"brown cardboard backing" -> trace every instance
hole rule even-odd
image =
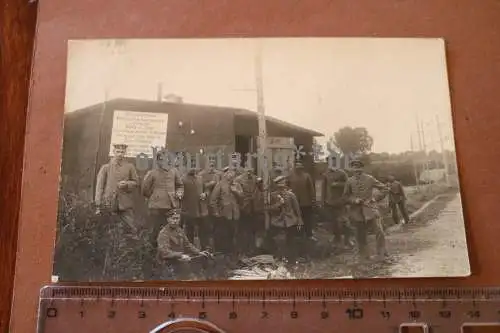
[[[27,120],[24,169],[20,212],[18,249],[11,325],[13,333],[34,332],[38,293],[41,286],[50,282],[56,217],[66,70],[66,40],[73,38],[160,38],[183,37],[265,37],[304,36],[443,37],[446,41],[455,133],[473,276],[466,278],[341,281],[241,282],[240,285],[278,286],[282,283],[288,285],[354,287],[451,286],[480,286],[497,284],[500,276],[497,254],[500,250],[500,225],[496,217],[500,179],[497,172],[500,153],[497,147],[500,142],[500,115],[498,111],[500,100],[497,85],[500,74],[500,3],[494,0],[472,1],[464,0],[369,0],[349,1],[310,0],[306,1],[290,0],[257,1],[253,0],[144,0],[139,2],[131,0],[82,0],[78,1],[40,0],[37,39],[35,49],[31,96]],[[202,285],[207,283],[196,282],[188,285]]]
[[[29,75],[31,62],[36,19],[36,4],[20,0],[3,0],[0,15],[0,43],[1,47],[0,58],[0,157],[0,176],[3,180],[0,195],[0,219],[1,223],[0,242],[0,261],[2,265],[0,272],[0,332],[8,332],[9,322],[17,247],[17,225],[19,210],[23,157],[24,135],[26,120],[26,109],[28,98]]]

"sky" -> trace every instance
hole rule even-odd
[[[438,123],[441,132],[445,149],[454,150],[450,100],[444,42],[440,39],[402,38],[290,38],[253,39],[234,38],[230,39],[173,39],[75,40],[69,42],[65,113],[101,102],[108,98],[131,98],[156,100],[159,82],[163,87],[163,92],[181,96],[186,103],[226,106],[257,110],[255,53],[260,50],[262,61],[263,95],[266,114],[326,134],[319,140],[322,144],[342,126],[365,127],[374,139],[373,152],[399,153],[411,149],[411,141],[418,150],[417,119],[422,122],[427,150],[440,149]]]

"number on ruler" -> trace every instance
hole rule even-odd
[[[481,314],[480,311],[474,310],[473,311],[469,311],[467,312],[467,316],[470,318],[480,318]]]
[[[46,312],[46,316],[50,318],[54,318],[57,317],[58,312],[56,308],[48,308]]]
[[[237,313],[233,311],[229,313],[229,319],[237,319]]]
[[[261,319],[268,319],[269,317],[269,315],[267,311],[262,311],[261,314]]]
[[[146,312],[144,311],[139,311],[138,314],[138,318],[141,319],[146,318]]]
[[[349,318],[350,319],[354,320],[358,319],[362,319],[363,317],[363,309],[357,308],[350,309],[352,308],[348,309],[347,308],[346,312]]]
[[[421,316],[421,312],[417,310],[413,310],[415,311],[410,311],[409,314],[409,318],[414,320],[415,319],[419,319]]]
[[[80,311],[79,313],[81,318],[85,317],[84,316],[84,311]]]
[[[116,312],[112,310],[108,311],[107,317],[111,319],[115,318],[116,314]]]
[[[176,317],[176,316],[175,312],[170,312],[168,316],[169,319],[175,319]]]
[[[205,312],[199,312],[199,319],[206,319],[207,317],[207,313]]]
[[[451,311],[439,311],[439,315],[442,319],[443,318],[449,319],[451,316]]]
[[[291,311],[290,316],[292,319],[297,319],[298,317],[298,312],[296,311]]]
[[[386,319],[390,319],[391,315],[392,314],[388,311],[381,311],[380,313],[383,318]]]
[[[326,311],[322,311],[321,314],[321,319],[327,319],[329,317],[329,313]]]

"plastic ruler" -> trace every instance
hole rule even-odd
[[[355,333],[360,332],[415,333],[419,332],[440,333],[481,333],[500,332],[500,288],[465,288],[366,289],[292,288],[184,287],[141,287],[63,286],[55,285],[42,288],[40,299],[38,333],[92,333],[96,332],[117,333],[218,332],[259,333],[298,332],[326,332]]]

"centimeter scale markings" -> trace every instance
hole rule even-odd
[[[288,288],[228,288],[85,287],[63,286],[53,285],[41,290],[38,333],[137,332],[241,332],[352,332],[429,332],[433,333],[464,332],[500,332],[500,288],[458,288],[372,289],[368,290]]]

